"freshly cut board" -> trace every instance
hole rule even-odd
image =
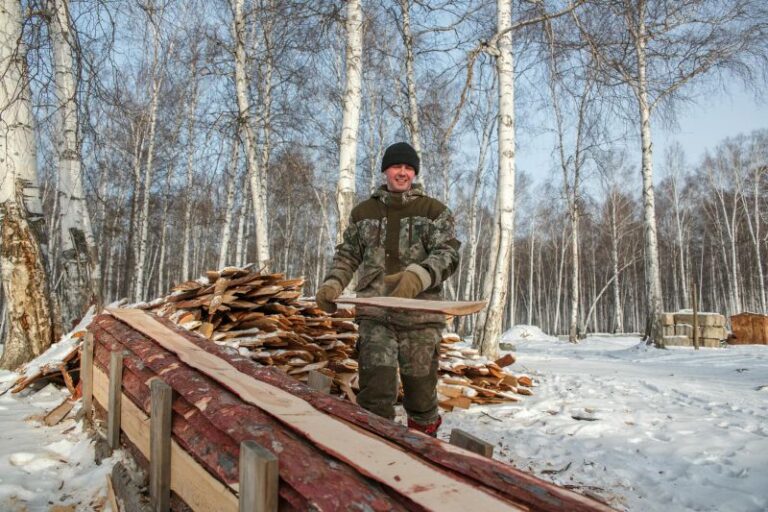
[[[346,297],[340,297],[334,302],[345,304],[349,304],[361,306],[372,306],[396,310],[447,314],[455,316],[464,316],[476,313],[482,310],[486,305],[488,301],[439,301],[401,298],[393,297],[372,297],[368,298]]]

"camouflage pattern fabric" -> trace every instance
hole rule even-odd
[[[460,244],[455,237],[455,222],[451,211],[440,202],[425,195],[420,185],[416,184],[412,189],[401,194],[390,193],[384,186],[373,193],[371,198],[357,205],[352,212],[349,225],[343,236],[343,242],[337,246],[331,270],[325,278],[338,280],[345,288],[352,279],[354,272],[358,272],[357,286],[355,290],[360,297],[386,296],[391,292],[384,282],[384,277],[403,270],[409,265],[415,263],[426,269],[433,284],[416,298],[430,300],[440,300],[443,282],[454,273],[458,265]],[[403,327],[444,327],[443,315],[388,312],[379,308],[361,307],[357,309],[357,319],[370,319]]]
[[[397,329],[392,326],[372,320],[361,320],[359,327],[359,350],[360,392],[357,397],[357,401],[360,406],[376,414],[391,419],[395,416],[394,408],[398,393],[398,369],[404,392],[403,404],[409,418],[421,424],[430,424],[438,418],[436,387],[441,329],[433,327],[414,329]]]

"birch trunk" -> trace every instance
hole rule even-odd
[[[610,198],[611,204],[611,216],[610,220],[611,236],[611,255],[614,279],[613,288],[614,310],[614,333],[623,333],[624,329],[623,320],[623,310],[621,302],[619,275],[619,253],[617,215],[616,210],[617,206],[616,204],[617,194],[613,194]]]
[[[534,281],[533,283],[534,273],[535,235],[535,221],[532,221],[530,235],[529,265],[528,288],[528,306],[527,325],[533,325],[533,303]]]
[[[146,161],[145,162],[142,205],[139,214],[139,229],[140,235],[137,246],[137,253],[134,271],[135,281],[133,299],[137,302],[143,300],[145,293],[145,279],[144,270],[147,250],[149,221],[149,203],[154,161],[155,134],[160,92],[162,81],[159,63],[160,57],[160,36],[158,27],[153,24],[153,69],[151,81],[151,93],[149,117],[149,129]]]
[[[192,85],[192,89],[188,105],[187,118],[187,125],[186,148],[187,155],[186,164],[185,195],[187,199],[184,203],[182,250],[182,270],[181,281],[191,280],[190,271],[191,217],[193,202],[193,192],[194,184],[193,180],[194,158],[195,151],[194,150],[195,114],[197,106],[199,87],[196,69],[196,63],[193,59],[192,64],[195,68],[192,74],[193,78]]]
[[[42,353],[50,346],[55,331],[45,266],[45,246],[42,205],[40,199],[41,192],[38,183],[35,136],[26,66],[26,50],[21,43],[22,19],[19,1],[5,0],[0,5],[0,109],[3,121],[3,132],[0,138],[0,213],[2,236],[0,243],[0,269],[2,276],[4,305],[7,309],[7,334],[3,353],[0,359],[0,368],[13,369]]]
[[[226,202],[224,222],[222,230],[222,235],[217,268],[221,269],[226,266],[229,244],[231,236],[231,228],[235,195],[235,190],[234,186],[237,175],[237,167],[239,159],[239,142],[237,137],[233,137],[232,143],[229,166],[227,174],[227,181]]]
[[[653,327],[650,333],[645,333],[654,338],[660,336],[659,317],[663,310],[663,299],[659,264],[653,174],[651,123],[651,112],[648,94],[646,51],[647,34],[645,23],[645,1],[638,5],[638,20],[637,33],[634,39],[636,57],[638,69],[638,78],[635,89],[638,103],[641,126],[642,178],[643,184],[643,216],[644,220],[645,272],[646,289],[648,296],[648,324]]]
[[[514,70],[511,27],[512,21],[510,1],[497,0],[497,31],[500,35],[496,63],[498,79],[499,107],[498,142],[498,173],[496,210],[494,226],[494,244],[489,255],[488,276],[485,294],[489,301],[486,313],[478,324],[475,338],[481,354],[493,359],[498,355],[502,321],[508,284],[513,278],[514,267],[510,267],[511,256],[514,250],[515,179]]]
[[[410,26],[410,0],[400,0],[400,4],[403,21],[403,33],[405,52],[406,79],[409,107],[409,131],[412,145],[418,154],[421,155],[420,129],[419,124],[418,105],[416,93],[416,83],[414,65],[414,44]],[[426,174],[423,165],[420,170],[420,174],[422,181]]]
[[[671,183],[673,196],[673,205],[675,217],[676,233],[676,240],[678,248],[678,260],[680,280],[682,299],[681,303],[684,308],[688,307],[689,297],[687,285],[688,274],[685,267],[685,258],[682,214],[679,203],[679,193],[678,189],[677,176],[673,176]]]
[[[247,185],[247,181],[244,180],[242,194],[241,192],[240,207],[238,217],[238,221],[237,236],[235,252],[235,265],[239,268],[243,267],[245,256],[245,249],[247,246],[244,235],[245,231],[245,225],[247,218],[247,209],[248,203],[246,197]]]
[[[580,275],[579,244],[579,217],[578,206],[574,201],[569,206],[572,230],[571,245],[572,268],[571,275],[571,310],[569,326],[569,340],[572,344],[578,342],[579,287]]]
[[[346,32],[347,36],[346,47],[346,82],[344,96],[344,104],[339,154],[339,179],[336,192],[336,199],[339,217],[338,222],[337,243],[341,242],[345,230],[348,224],[350,214],[354,204],[356,191],[355,182],[355,173],[357,149],[357,142],[362,94],[362,39],[363,35],[362,26],[362,10],[360,0],[347,0]]]
[[[58,184],[58,210],[61,241],[60,251],[61,277],[59,291],[61,302],[63,325],[68,326],[81,317],[89,304],[98,304],[100,300],[99,283],[101,278],[97,250],[83,188],[76,97],[76,77],[74,51],[74,38],[66,0],[52,0],[50,6],[53,15],[49,23],[53,49],[56,94],[59,108],[59,125],[56,143],[59,167]]]
[[[246,35],[243,8],[243,0],[233,0],[234,15],[233,24],[233,37],[235,44],[235,83],[239,117],[238,121],[245,152],[249,179],[256,234],[256,253],[258,269],[268,273],[270,265],[270,256],[266,209],[262,187],[263,182],[257,150],[256,132],[252,121],[250,101],[248,91],[248,80],[246,72],[246,60],[245,41]]]

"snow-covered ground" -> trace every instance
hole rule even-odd
[[[83,431],[80,423],[69,417],[53,427],[48,427],[41,421],[44,415],[59,404],[69,395],[68,391],[49,385],[39,391],[28,389],[16,395],[9,392],[0,397],[0,508],[3,512],[74,511],[109,510],[108,505],[104,509],[106,494],[106,476],[111,470],[116,454],[99,465],[95,465],[93,443]],[[0,373],[0,382],[18,378],[17,374],[5,371]]]
[[[657,349],[644,345],[638,337],[590,337],[577,345],[544,336],[535,328],[516,328],[515,332],[505,333],[504,341],[515,344],[518,362],[510,368],[513,373],[527,373],[539,381],[533,396],[523,398],[518,404],[478,407],[445,415],[441,438],[447,439],[451,428],[461,428],[496,445],[494,456],[543,478],[600,497],[616,508],[637,511],[768,511],[768,346],[735,346],[722,349]]]
[[[534,327],[519,326],[504,335],[502,341],[516,345],[517,362],[510,368],[514,374],[527,373],[538,383],[533,396],[523,397],[518,404],[480,407],[446,413],[440,435],[445,440],[456,426],[496,445],[495,457],[546,479],[602,499],[616,508],[637,511],[768,511],[768,346],[748,346],[695,350],[680,348],[660,350],[642,344],[638,337],[591,337],[576,345],[546,336]],[[93,443],[71,417],[53,427],[45,427],[41,417],[65,399],[68,392],[50,385],[39,391],[28,389],[15,396],[9,392],[0,397],[0,511],[103,510],[106,478],[115,459],[95,465]],[[0,386],[14,378],[19,375],[0,371]]]

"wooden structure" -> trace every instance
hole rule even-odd
[[[260,490],[242,489],[243,484],[267,489],[277,480],[276,497],[280,510],[346,510],[354,508],[377,510],[466,510],[476,506],[488,510],[611,510],[603,504],[541,480],[509,466],[444,443],[368,413],[352,403],[314,390],[273,368],[261,366],[226,347],[216,345],[169,322],[136,310],[118,310],[96,317],[90,328],[94,334],[92,380],[84,389],[93,391],[93,402],[103,418],[110,403],[119,403],[120,414],[108,414],[120,422],[121,441],[143,465],[160,466],[153,478],[153,496],[162,507],[182,502],[194,510],[243,510],[239,499],[263,497]],[[150,414],[162,409],[150,390],[160,389],[163,382],[172,390],[169,420],[155,421]],[[110,400],[109,372],[113,352],[122,353],[120,400]],[[260,461],[241,462],[250,454],[261,455]],[[169,448],[153,448],[163,438]],[[260,449],[251,445],[244,454],[243,443],[257,443]],[[269,455],[277,459],[277,476]],[[269,499],[257,507],[273,506]],[[166,430],[150,424],[170,425]],[[248,475],[248,485],[240,475]]]
[[[743,312],[730,317],[732,334],[728,339],[728,344],[768,344],[768,315],[764,315],[747,312]]]

